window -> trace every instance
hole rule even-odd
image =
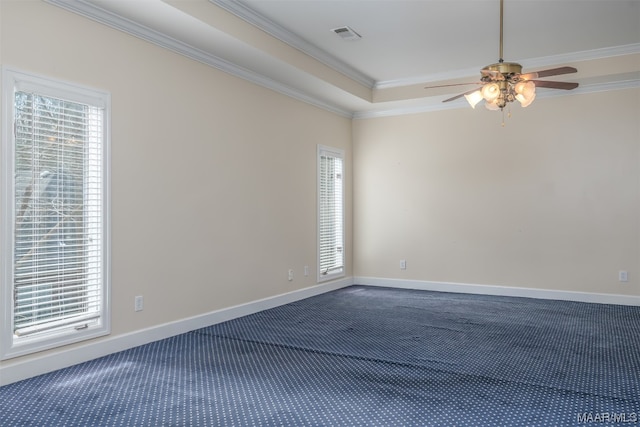
[[[344,251],[344,164],[343,160],[344,154],[342,150],[327,147],[319,146],[318,151],[318,274],[318,281],[323,281],[344,276],[345,272],[344,267],[345,256]]]
[[[0,287],[3,292],[0,357],[5,359],[107,334],[109,330],[108,301],[109,279],[108,174],[108,129],[109,94],[43,78],[5,68],[3,72],[3,125],[0,188],[2,251],[0,256],[3,268]]]

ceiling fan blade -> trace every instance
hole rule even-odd
[[[448,87],[458,86],[473,85],[480,85],[483,83],[479,82],[473,82],[469,83],[465,83],[447,84],[442,85],[428,86],[424,87],[424,89],[430,89]]]
[[[544,87],[548,88],[557,89],[571,90],[576,88],[580,85],[578,83],[564,82],[553,81],[537,80],[531,80],[535,85],[537,87]]]
[[[479,89],[474,89],[469,91],[468,91],[447,99],[446,99],[441,102],[449,102],[455,100],[464,96],[472,93],[478,90]]]
[[[534,72],[522,74],[521,73],[520,78],[527,80],[558,75],[574,73],[577,72],[577,69],[573,67],[560,67],[558,68],[550,69]]]

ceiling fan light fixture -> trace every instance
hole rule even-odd
[[[500,107],[495,100],[492,102],[485,102],[485,106],[488,110],[492,111],[496,111],[501,109],[501,107]]]
[[[481,90],[477,90],[469,94],[464,95],[464,96],[470,105],[471,107],[475,109],[475,107],[480,101],[484,99]]]
[[[523,108],[529,106],[534,100],[536,96],[534,92],[533,94],[528,97],[529,98],[526,97],[522,94],[518,94],[517,93],[516,98],[520,103]]]
[[[500,95],[501,91],[499,85],[496,83],[490,83],[484,85],[481,90],[482,96],[485,100],[485,101],[490,102],[494,101]]]
[[[520,102],[522,107],[526,107],[530,105],[536,97],[535,90],[535,84],[531,81],[522,80],[515,84],[514,89],[515,94],[516,92],[515,99]]]
[[[526,98],[530,97],[535,94],[535,85],[532,81],[522,80],[515,84],[514,91],[515,89],[516,94],[521,94]]]
[[[441,102],[451,102],[464,96],[473,109],[480,101],[485,100],[485,106],[489,111],[501,110],[517,100],[523,108],[529,106],[534,100],[536,96],[536,86],[548,88],[569,90],[577,88],[579,83],[573,83],[556,81],[538,80],[538,78],[573,73],[577,73],[577,68],[566,66],[523,74],[521,64],[513,62],[504,62],[503,57],[503,6],[504,0],[499,0],[500,6],[500,28],[499,51],[499,62],[486,66],[480,70],[481,77],[479,82],[473,84],[479,84],[483,86],[479,89],[466,92],[446,99]],[[473,83],[459,83],[461,84],[447,84],[436,86],[428,86],[427,88],[445,87],[463,85],[468,85]]]

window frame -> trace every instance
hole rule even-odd
[[[110,114],[111,96],[107,92],[2,66],[2,132],[0,144],[0,210],[2,217],[0,224],[0,264],[2,271],[0,278],[0,294],[3,300],[0,304],[0,361],[107,335],[111,332],[110,305],[110,239]],[[101,215],[101,242],[100,265],[101,269],[100,304],[99,322],[86,328],[77,329],[72,325],[18,338],[14,333],[14,263],[16,223],[15,192],[16,188],[15,169],[16,171],[15,151],[16,141],[14,127],[16,113],[15,106],[16,91],[32,91],[40,95],[98,107],[102,112],[101,147],[102,172]]]
[[[317,149],[317,268],[317,279],[318,283],[334,280],[340,278],[345,277],[346,273],[345,223],[345,171],[346,167],[345,160],[345,151],[341,149],[318,144]],[[341,234],[342,260],[342,267],[334,271],[323,274],[321,267],[322,235],[321,227],[322,223],[321,195],[322,173],[321,156],[326,155],[341,159],[342,163],[341,190]]]

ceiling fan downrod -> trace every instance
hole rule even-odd
[[[499,61],[486,66],[480,70],[481,75],[480,82],[472,84],[481,84],[480,88],[471,90],[444,100],[442,102],[449,102],[464,96],[473,108],[484,99],[486,108],[490,110],[501,110],[515,101],[519,101],[522,107],[526,107],[532,103],[536,96],[536,87],[570,90],[578,87],[578,83],[573,83],[556,81],[538,80],[539,78],[578,72],[576,68],[566,66],[523,74],[521,64],[513,62],[505,62],[503,58],[504,26],[504,0],[499,0],[500,12]],[[428,88],[464,85],[468,83],[426,87]]]
[[[500,0],[500,26],[499,47],[499,63],[503,63],[503,4],[504,0]]]

